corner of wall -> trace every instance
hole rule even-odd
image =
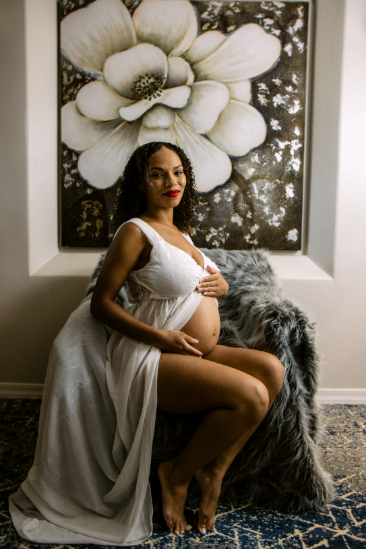
[[[48,0],[25,0],[26,46],[26,69],[27,87],[26,91],[27,163],[28,193],[28,225],[29,271],[30,275],[36,271],[58,252],[57,168],[58,164],[57,107],[58,98],[57,73],[57,2]]]
[[[321,0],[315,3],[315,16],[313,70],[310,160],[308,202],[308,222],[307,245],[306,253],[310,259],[332,277],[334,273],[336,212],[339,172],[338,159],[341,91],[343,41],[344,27],[345,0]]]

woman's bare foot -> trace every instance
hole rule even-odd
[[[187,495],[188,483],[184,484],[180,483],[175,479],[172,471],[173,461],[169,460],[161,463],[158,468],[158,474],[162,490],[163,510],[163,516],[170,531],[176,534],[183,533],[192,529],[192,526],[188,525],[184,515],[184,508]]]
[[[201,489],[201,497],[198,515],[198,522],[197,527],[200,533],[204,534],[213,528],[215,523],[215,515],[217,503],[221,491],[221,487],[223,476],[219,471],[215,471],[207,465],[196,471],[194,476],[200,485]]]

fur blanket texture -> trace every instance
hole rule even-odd
[[[319,409],[315,399],[318,383],[318,358],[314,341],[314,326],[309,321],[305,313],[283,296],[267,259],[266,253],[262,251],[226,251],[221,249],[211,250],[203,249],[204,253],[215,262],[230,286],[229,293],[218,303],[221,321],[220,344],[235,347],[243,347],[267,351],[277,356],[284,366],[286,371],[285,382],[270,411],[260,426],[234,460],[225,476],[219,501],[253,502],[288,513],[302,513],[321,510],[333,497],[333,485],[331,477],[322,467],[320,452],[317,443],[321,434]],[[202,419],[202,415],[176,415],[158,410],[155,431],[152,455],[151,482],[153,497],[159,493],[156,470],[158,463],[177,454]],[[188,496],[189,502],[194,505],[199,499],[199,485],[192,481]],[[103,254],[86,292],[91,294],[104,259]],[[116,300],[123,307],[128,308],[125,285]]]

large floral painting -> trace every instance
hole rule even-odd
[[[192,238],[197,246],[209,248],[242,249],[261,247],[277,250],[299,250],[301,246],[307,34],[308,6],[306,2],[271,2],[176,0],[60,0],[61,90],[61,191],[62,245],[76,247],[107,247],[116,229],[113,207],[125,166],[134,149],[148,142],[159,141],[175,143],[185,150],[193,165],[201,201],[192,228]]]

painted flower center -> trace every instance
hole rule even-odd
[[[144,75],[140,75],[137,80],[133,84],[132,92],[137,100],[145,99],[151,100],[153,98],[160,97],[162,92],[163,83],[163,79],[157,74],[146,74]]]

